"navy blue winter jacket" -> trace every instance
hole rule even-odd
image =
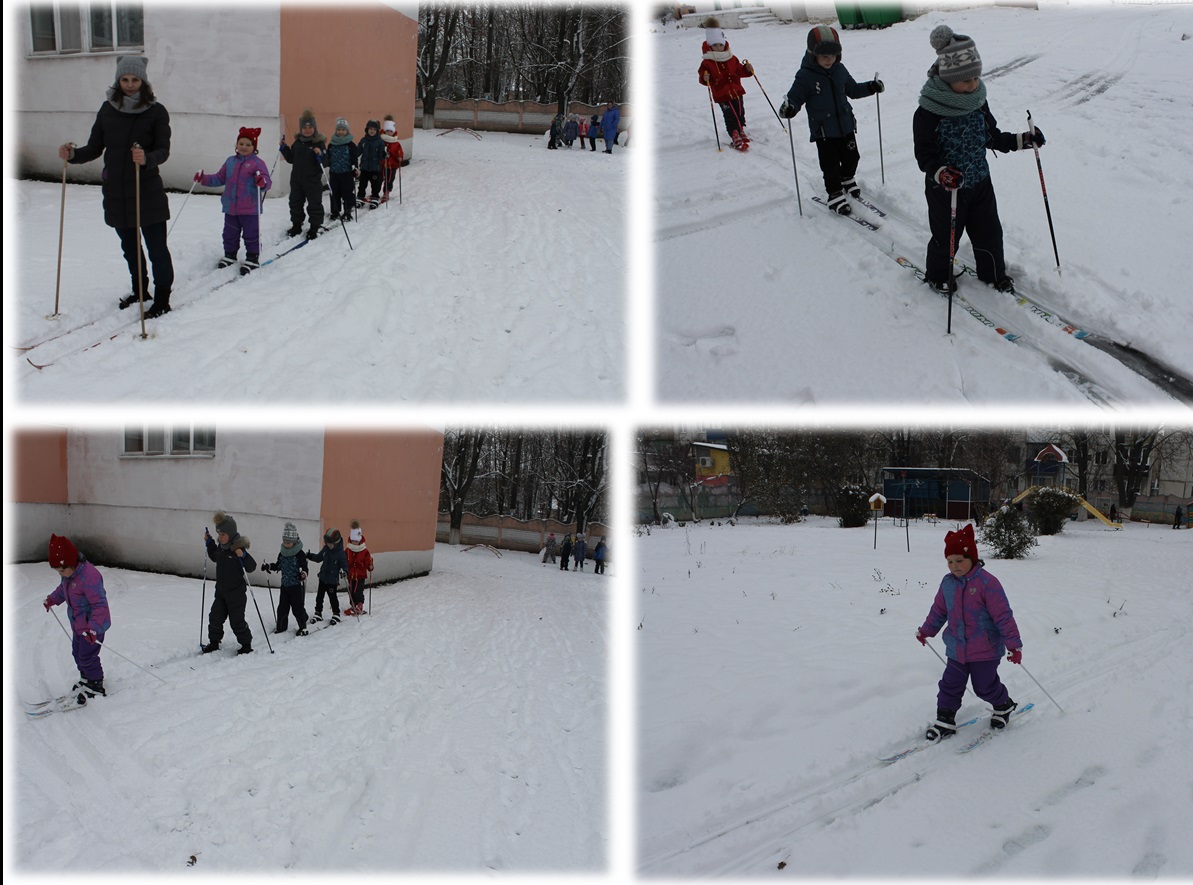
[[[857,83],[839,60],[826,70],[817,63],[815,56],[806,52],[786,99],[788,105],[796,111],[806,105],[811,141],[848,136],[856,131],[856,122],[848,99],[867,97],[875,93],[871,82]]]

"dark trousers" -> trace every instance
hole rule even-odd
[[[167,223],[163,221],[156,224],[142,226],[140,238],[135,227],[115,228],[121,243],[124,256],[130,272],[132,292],[136,294],[138,285],[137,266],[140,259],[142,293],[146,298],[150,298],[148,270],[152,264],[154,291],[155,295],[165,295],[167,299],[174,280],[174,271],[167,241]],[[141,250],[139,239],[143,241],[149,257],[149,263],[145,259],[145,252]]]
[[[571,557],[570,552],[565,552],[561,557],[561,561],[560,568],[565,571],[569,570],[569,561]]]
[[[325,215],[322,202],[322,179],[312,182],[295,182],[292,178],[289,199],[290,216],[293,227],[302,227],[305,217],[309,216],[311,227],[316,228],[322,225]]]
[[[363,605],[365,596],[364,592],[366,581],[366,577],[354,578],[349,578],[349,594],[351,603],[357,605]]]
[[[744,100],[738,97],[720,103],[727,132],[731,135],[735,132],[741,131],[745,126]]]
[[[225,253],[233,255],[238,254],[240,241],[242,234],[247,253],[259,255],[260,249],[259,226],[259,215],[238,215],[226,214],[223,232],[223,246]]]
[[[371,196],[373,200],[378,199],[380,193],[382,181],[382,170],[366,171],[362,170],[359,179],[357,194],[358,199],[363,200],[365,199],[367,189],[371,191]]]
[[[605,574],[605,562],[602,560],[594,560],[594,573],[599,574]]]
[[[325,594],[329,597],[332,611],[336,615],[340,614],[340,610],[338,596],[338,583],[327,583],[320,581],[318,585],[315,608],[315,615],[321,615],[323,610],[323,603]]]
[[[100,652],[105,633],[98,633],[96,642],[92,643],[85,639],[82,634],[75,633],[72,638],[72,653],[78,670],[83,678],[93,681],[102,681],[104,677],[103,671],[100,661]]]
[[[300,630],[305,628],[308,618],[305,608],[305,591],[303,586],[299,585],[283,586],[279,588],[279,600],[276,614],[278,631],[282,631],[288,628],[288,616],[292,612]]]
[[[938,697],[937,704],[939,709],[956,711],[960,709],[967,682],[972,681],[973,689],[977,696],[996,707],[1001,706],[1009,701],[1009,693],[999,678],[997,671],[1000,660],[974,662],[962,664],[950,658],[938,686]]]
[[[355,206],[353,194],[355,180],[353,174],[349,172],[329,172],[329,178],[331,211],[334,216],[343,213],[351,213]]]
[[[860,160],[855,134],[842,137],[816,139],[819,162],[826,190],[830,196],[842,190],[844,181],[853,179]]]
[[[954,242],[958,244],[963,233],[967,232],[975,254],[977,275],[982,280],[989,283],[997,282],[1006,276],[1003,246],[1003,232],[999,217],[996,199],[991,179],[988,177],[974,187],[959,189]],[[949,250],[950,236],[951,192],[930,180],[926,186],[930,230],[932,235],[927,248],[926,263],[926,278],[932,282],[943,283],[950,279]]]
[[[228,621],[232,631],[242,647],[252,648],[252,634],[245,617],[247,601],[247,593],[243,590],[226,593],[216,592],[209,615],[209,641],[214,644],[220,644],[224,635],[224,621]]]

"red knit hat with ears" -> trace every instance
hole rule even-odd
[[[972,524],[966,524],[960,531],[946,533],[944,556],[961,555],[976,562],[978,558],[973,528]]]
[[[77,549],[68,538],[52,534],[48,548],[48,557],[50,566],[56,569],[77,567],[79,556]]]
[[[254,153],[257,153],[258,140],[262,130],[258,128],[241,127],[238,134],[237,141],[241,138],[247,138],[253,142]]]

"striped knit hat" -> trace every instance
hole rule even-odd
[[[829,26],[821,25],[812,28],[809,32],[807,40],[808,52],[813,55],[834,55],[839,56],[843,53],[837,30]]]
[[[955,34],[949,26],[942,24],[933,29],[930,35],[930,43],[937,52],[938,58],[936,63],[928,72],[929,76],[937,75],[947,83],[959,82],[980,77],[982,72],[982,62],[973,39],[967,36]]]

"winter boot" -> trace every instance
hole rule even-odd
[[[103,680],[91,680],[83,678],[72,687],[72,692],[82,692],[88,697],[94,697],[98,695],[106,696],[106,692],[103,686]]]
[[[145,317],[148,319],[156,318],[171,311],[170,300],[170,289],[156,292],[153,306],[145,312]]]
[[[828,202],[828,207],[833,211],[841,215],[850,215],[852,212],[852,208],[846,199],[844,191],[837,191],[829,195]]]
[[[328,626],[334,626],[340,622],[340,615],[338,612],[333,614],[328,622]]]
[[[296,632],[295,636],[309,636],[309,631],[304,627],[299,627]]]
[[[286,233],[287,237],[296,237],[302,233],[302,227],[301,223],[294,225],[288,229]]]
[[[1017,703],[1008,698],[1007,702],[1000,706],[994,707],[993,714],[991,720],[991,727],[995,729],[1001,729],[1006,727],[1012,713],[1017,707]]]
[[[217,264],[217,268],[222,269],[231,266],[237,262],[237,253],[225,252],[224,255]]]
[[[137,293],[134,292],[119,301],[119,309],[124,310],[138,303],[139,299]],[[145,302],[150,302],[154,299],[152,296],[146,293],[144,297]]]
[[[856,198],[860,198],[861,194],[860,188],[857,184],[854,178],[850,178],[842,182],[842,189],[850,196]]]
[[[956,734],[955,711],[938,709],[936,721],[926,730],[925,737],[928,741],[936,742]]]
[[[209,642],[208,644],[203,646],[201,650],[201,654],[206,654],[211,653],[217,651],[220,647],[220,642]]]
[[[331,222],[334,222],[340,220],[340,212],[331,212],[327,219]]]
[[[320,622],[324,620],[323,616],[321,612],[316,611],[309,619],[308,623],[316,623]]]
[[[931,280],[925,280],[926,284],[936,292],[943,295],[946,295],[957,291],[957,283],[955,278],[942,282],[938,282]]]
[[[243,645],[237,650],[237,655],[240,655],[252,653],[253,649],[247,645]]]
[[[250,253],[246,253],[246,259],[240,269],[240,274],[243,276],[260,267],[259,258],[259,253]]]
[[[1005,277],[1000,280],[993,283],[993,287],[998,291],[1013,295],[1015,294],[1014,281],[1012,277]]]
[[[312,225],[308,230],[306,236],[307,240],[313,240],[317,238],[319,231],[318,226]]]

